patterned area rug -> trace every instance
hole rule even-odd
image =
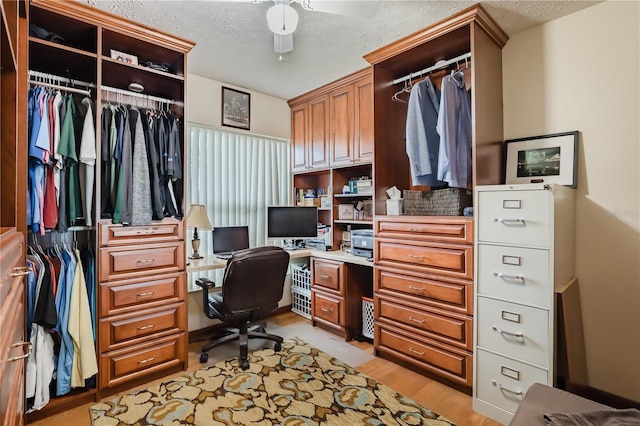
[[[264,349],[251,353],[249,370],[241,370],[237,359],[228,360],[143,390],[99,403],[90,408],[93,426],[140,425],[276,425],[291,426],[324,425],[348,426],[353,425],[436,425],[449,426],[453,424],[435,413],[299,339],[288,339],[282,345],[282,350],[276,353],[271,349]]]

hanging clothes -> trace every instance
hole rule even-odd
[[[93,187],[95,178],[96,148],[96,142],[93,113],[91,99],[87,97],[82,99],[81,103],[85,110],[82,131],[79,153],[79,168],[80,190],[83,209],[83,215],[86,226],[92,226]]]
[[[131,225],[146,225],[151,224],[152,218],[151,200],[150,177],[147,153],[140,111],[132,107],[129,111],[133,145],[132,160],[132,214]]]

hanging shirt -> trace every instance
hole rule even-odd
[[[62,277],[62,270],[58,291],[56,295],[56,304],[58,312],[59,331],[61,335],[61,341],[57,365],[56,395],[60,396],[69,393],[71,389],[71,374],[73,362],[74,350],[74,344],[68,329],[71,299],[71,294],[74,278],[76,266],[74,257],[67,250],[62,250],[61,255],[64,266],[64,277]]]
[[[465,87],[465,81],[463,72],[454,72],[444,77],[442,83],[442,89],[437,128],[440,138],[440,145],[438,167],[438,179],[446,182],[452,187],[467,188],[471,183],[471,146],[472,138],[470,100]]]
[[[93,187],[95,178],[96,148],[96,140],[92,107],[90,98],[86,97],[82,100],[82,104],[86,109],[83,125],[79,154],[79,169],[81,196],[83,207],[85,223],[88,226],[92,226]]]
[[[151,224],[152,219],[151,200],[150,178],[148,164],[148,160],[140,112],[136,109],[132,108],[130,111],[130,122],[133,136],[132,141],[133,145],[132,160],[132,216],[131,225],[146,225]]]

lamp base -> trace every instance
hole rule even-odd
[[[192,244],[193,254],[188,258],[193,259],[200,259],[204,258],[199,254],[200,241],[196,234],[192,240]]]
[[[198,254],[199,253],[195,253],[193,254],[187,258],[191,259],[201,259],[204,257]]]

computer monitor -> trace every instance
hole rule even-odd
[[[317,237],[317,232],[318,214],[317,207],[297,206],[269,206],[267,210],[267,238],[300,240],[306,238],[313,238]]]
[[[230,226],[228,227],[215,227],[213,230],[213,250],[214,254],[229,253],[249,248],[249,241],[248,226]]]

